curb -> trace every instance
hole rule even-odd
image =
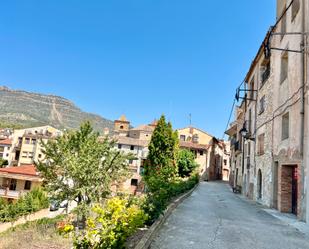
[[[194,192],[199,185],[199,183],[197,183],[194,188],[183,194],[169,204],[163,215],[160,216],[151,226],[139,242],[134,248],[135,249],[148,249],[153,239],[157,232],[162,226],[166,220],[177,207],[177,206]]]

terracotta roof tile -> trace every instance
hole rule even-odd
[[[0,142],[1,145],[12,145],[12,140],[10,139],[1,139]]]
[[[210,147],[207,145],[199,144],[190,142],[182,141],[180,141],[179,146],[182,148],[196,149],[201,150],[206,150]]]
[[[37,176],[39,175],[37,171],[36,172],[36,167],[33,165],[20,165],[22,166],[14,167],[0,168],[0,172],[10,173],[13,174],[28,175],[33,176]]]

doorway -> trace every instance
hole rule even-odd
[[[297,215],[298,201],[298,169],[297,165],[282,165],[281,172],[281,184],[280,188],[281,196],[281,201],[280,199],[281,206],[280,211],[290,213]]]
[[[257,187],[258,199],[262,199],[262,173],[260,168],[258,171],[258,178]]]

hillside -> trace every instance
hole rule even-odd
[[[28,127],[46,125],[48,124],[60,129],[66,128],[67,129],[77,129],[81,123],[86,120],[89,120],[97,131],[102,132],[105,127],[107,127],[111,130],[113,126],[113,121],[106,119],[94,114],[84,112],[73,103],[65,98],[57,96],[33,93],[29,92],[9,89],[9,88],[0,86],[0,124],[7,126]]]

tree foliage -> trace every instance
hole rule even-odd
[[[44,186],[52,197],[57,200],[61,200],[68,199],[69,201],[76,200],[78,204],[79,209],[85,213],[89,205],[103,201],[110,193],[112,183],[123,180],[128,174],[128,160],[132,158],[132,155],[128,155],[115,149],[115,142],[105,138],[99,142],[99,134],[94,132],[89,122],[84,122],[78,131],[65,132],[63,136],[58,137],[43,144],[43,152],[45,156],[44,160],[36,164],[44,179]]]
[[[141,208],[133,202],[132,202],[127,198],[114,197],[106,201],[106,202],[103,206],[97,205],[93,208],[91,217],[87,221],[86,230],[79,236],[77,236],[74,244],[75,248],[88,249],[86,248],[97,249],[103,248],[110,249],[116,249],[125,248],[125,244],[126,238],[133,234],[139,227],[142,227],[147,219],[147,216]]]
[[[184,149],[178,151],[177,160],[178,170],[179,176],[184,177],[188,177],[198,166],[198,165],[195,161],[195,157],[193,153],[191,151]]]
[[[162,115],[153,133],[151,140],[149,144],[149,152],[146,163],[145,170],[144,178],[149,187],[151,188],[151,182],[154,178],[163,182],[167,182],[177,176],[177,169],[176,158],[178,147],[178,137],[177,132],[173,132],[172,126],[170,122],[167,123],[164,115]]]

